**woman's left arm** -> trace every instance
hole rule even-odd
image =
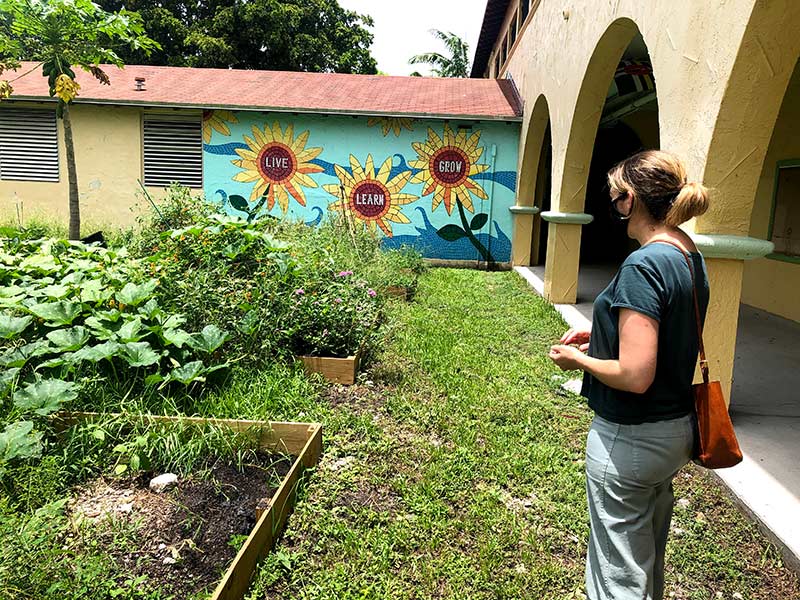
[[[659,322],[651,317],[627,308],[619,308],[619,359],[599,359],[588,356],[576,348],[570,346],[556,345],[552,347],[549,356],[563,370],[581,369],[589,373],[611,388],[640,394],[645,392],[652,384],[655,377],[658,346]]]

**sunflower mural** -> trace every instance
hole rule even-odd
[[[432,128],[428,128],[428,139],[423,143],[416,142],[411,145],[418,155],[418,159],[410,162],[410,166],[420,170],[411,178],[412,183],[425,183],[422,196],[433,194],[432,212],[443,202],[448,214],[451,214],[457,196],[467,211],[474,212],[471,194],[483,200],[489,198],[484,190],[472,177],[484,172],[490,167],[486,164],[477,164],[485,149],[479,147],[481,132],[477,131],[468,138],[466,132],[462,130],[455,134],[448,124],[445,124],[443,137],[439,136]]]
[[[372,127],[376,125],[380,125],[384,137],[388,136],[389,132],[393,131],[395,136],[399,137],[403,129],[413,131],[413,118],[393,117],[372,117],[368,119],[368,126]]]
[[[253,201],[266,193],[267,207],[270,211],[277,202],[283,212],[287,212],[290,197],[303,207],[306,203],[304,188],[317,188],[317,183],[308,175],[323,172],[325,168],[312,162],[324,149],[316,147],[305,148],[309,135],[308,130],[295,137],[293,125],[289,124],[284,131],[276,120],[272,127],[266,125],[262,131],[256,124],[252,128],[253,137],[243,136],[248,148],[237,148],[236,152],[241,159],[230,161],[243,170],[233,176],[233,180],[245,183],[255,182],[250,198]]]
[[[418,196],[400,193],[412,175],[410,170],[402,171],[391,178],[392,164],[392,157],[385,160],[376,173],[372,155],[366,157],[366,162],[363,167],[355,156],[350,155],[350,163],[352,174],[340,165],[335,165],[335,171],[341,183],[324,185],[323,189],[339,199],[327,206],[329,210],[341,212],[362,222],[373,231],[378,227],[389,237],[393,236],[391,223],[409,224],[410,220],[401,212],[401,206],[418,200]]]
[[[225,136],[230,136],[231,132],[227,123],[238,123],[238,119],[233,112],[225,110],[204,110],[202,117],[202,131],[204,143],[209,144],[214,130]]]

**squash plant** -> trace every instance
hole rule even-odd
[[[107,249],[72,241],[49,239],[34,240],[0,239],[0,406],[6,406],[6,426],[0,434],[0,475],[5,461],[35,457],[41,450],[41,434],[36,427],[36,421],[50,414],[78,396],[80,378],[91,375],[147,386],[192,385],[204,382],[209,374],[229,365],[218,358],[219,350],[229,336],[213,324],[194,332],[184,329],[185,316],[161,308],[157,298],[158,280],[146,277],[138,261],[130,257],[125,249]]]

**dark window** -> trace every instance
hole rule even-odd
[[[529,13],[530,4],[530,0],[520,0],[520,23],[523,25]]]
[[[515,12],[511,20],[510,29],[509,48],[513,47],[514,43],[516,42],[518,30],[518,24],[517,19],[519,14]]]
[[[779,165],[777,171],[771,227],[771,240],[775,245],[775,253],[796,257],[800,257],[800,161],[793,161],[789,164]]]
[[[0,110],[0,179],[49,182],[59,182],[59,161],[57,128],[55,110],[29,110],[10,108]]]
[[[143,136],[144,154],[144,182],[146,186],[166,187],[175,182],[188,187],[198,188],[202,187],[202,161],[203,155],[201,116],[183,117],[168,115],[145,115]]]

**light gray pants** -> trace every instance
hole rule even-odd
[[[619,425],[595,416],[587,438],[586,457],[587,493],[591,528],[586,568],[586,586],[589,600],[662,600],[664,586],[664,557],[674,501],[672,486],[673,477],[690,459],[693,443],[692,417],[635,425]]]

